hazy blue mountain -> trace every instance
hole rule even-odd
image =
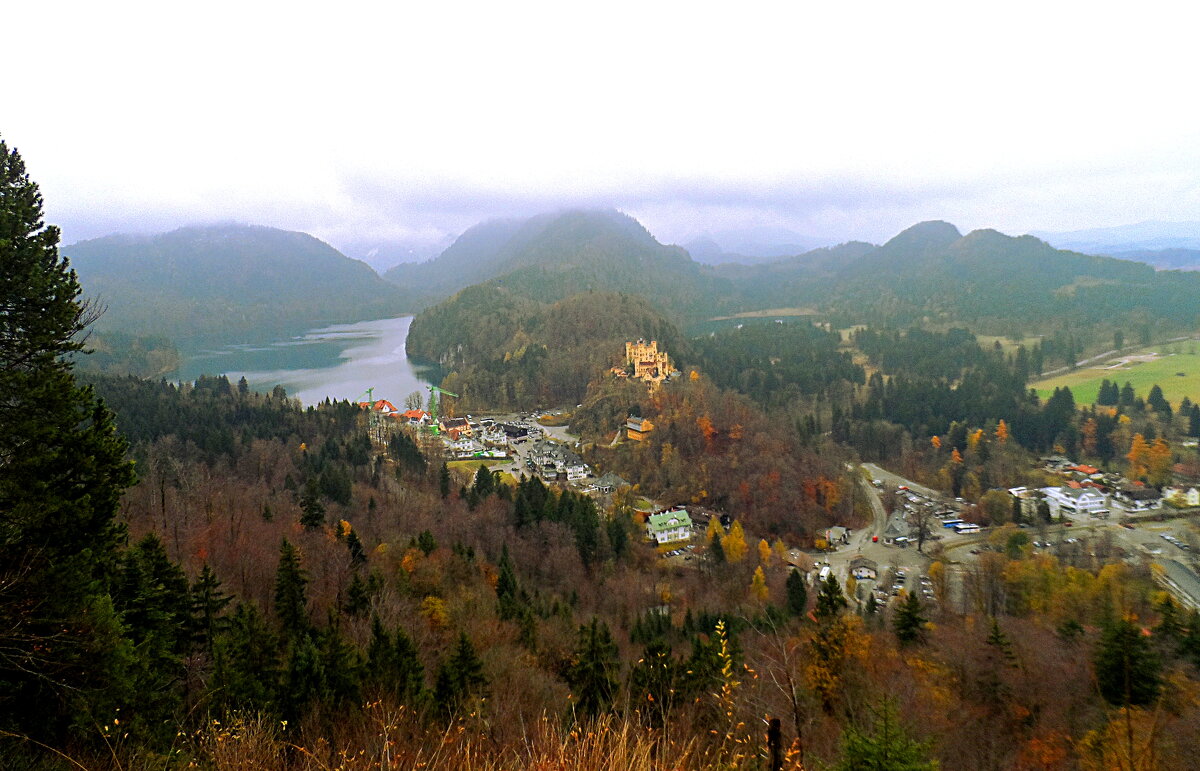
[[[1200,270],[1200,249],[1175,248],[1172,249],[1120,251],[1109,253],[1108,256],[1120,259],[1142,262],[1162,270]]]
[[[1200,249],[1200,222],[1175,222],[1147,221],[1138,223],[1105,228],[1099,228],[1065,232],[1038,232],[1033,234],[1058,248],[1069,249],[1086,253],[1112,255],[1123,252],[1171,249]]]
[[[795,256],[826,245],[825,240],[805,235],[785,228],[763,226],[707,232],[686,242],[684,247],[696,262],[713,265],[729,263],[748,264],[757,264],[775,261],[782,257]]]
[[[707,314],[716,300],[729,292],[724,281],[707,273],[681,247],[662,245],[637,220],[614,210],[567,210],[543,214],[524,220],[496,220],[471,228],[436,259],[417,265],[401,265],[388,272],[385,277],[433,303],[471,285],[489,281],[515,294],[541,302],[552,302],[583,291],[615,291],[641,294],[671,313],[682,316]]]
[[[523,228],[537,227],[533,220],[513,219],[499,219],[483,222],[468,229],[436,257],[416,264],[407,263],[396,265],[383,274],[385,279],[404,288],[408,292],[423,299],[426,306],[467,286],[499,275],[499,265],[504,259],[505,249]]]
[[[909,228],[881,246],[845,245],[838,260],[833,249],[761,266],[744,266],[716,271],[732,282],[742,305],[760,308],[803,306],[817,309],[851,323],[854,319],[875,323],[969,323],[982,328],[1034,329],[1060,323],[1109,324],[1121,318],[1160,319],[1171,325],[1191,324],[1200,312],[1200,274],[1160,272],[1143,263],[1060,250],[1032,236],[1009,237],[994,230],[977,230],[963,236],[952,224],[928,221]]]
[[[401,289],[381,279],[367,264],[348,258],[327,244],[307,234],[249,225],[184,227],[168,233],[150,236],[115,235],[73,244],[62,249],[77,272],[85,293],[108,307],[98,327],[135,333],[165,335],[179,341],[203,338],[234,338],[329,323],[351,322],[398,314],[414,305]]]

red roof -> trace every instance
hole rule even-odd
[[[1080,464],[1070,468],[1070,470],[1089,475],[1095,474],[1099,472],[1098,468],[1088,465]]]
[[[410,409],[403,413],[402,417],[410,421],[415,420],[419,421],[428,416],[428,413],[422,410],[416,409]]]

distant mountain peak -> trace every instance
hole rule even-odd
[[[902,231],[884,244],[884,249],[899,247],[910,249],[916,246],[946,246],[963,237],[961,233],[953,224],[939,220],[934,220],[918,223]]]

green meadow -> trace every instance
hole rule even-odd
[[[1167,400],[1176,406],[1185,396],[1195,402],[1200,400],[1200,343],[1186,342],[1163,347],[1150,347],[1143,352],[1156,351],[1165,355],[1153,361],[1135,362],[1113,369],[1088,367],[1033,384],[1042,398],[1050,395],[1056,387],[1070,387],[1077,403],[1088,404],[1095,402],[1101,382],[1106,379],[1117,382],[1119,386],[1131,383],[1137,395],[1145,399],[1154,384],[1160,385]]]

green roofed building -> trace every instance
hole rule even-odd
[[[648,537],[659,545],[688,541],[691,537],[692,527],[692,522],[686,510],[683,507],[653,514],[648,517],[646,525]]]

